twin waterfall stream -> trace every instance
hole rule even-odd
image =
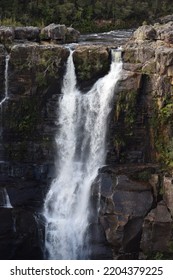
[[[56,136],[57,152],[58,153],[56,165],[57,171],[56,177],[53,181],[47,194],[45,201],[43,214],[46,222],[45,237],[46,258],[51,259],[88,259],[89,249],[86,232],[89,225],[89,207],[90,191],[92,183],[96,177],[99,168],[105,164],[106,150],[106,145],[107,119],[111,109],[111,102],[113,98],[115,86],[120,77],[122,66],[120,50],[112,50],[112,63],[109,73],[104,77],[99,79],[87,93],[83,93],[78,90],[73,59],[73,51],[71,50],[67,61],[66,72],[63,82],[62,93],[58,108],[58,124],[59,130]]]

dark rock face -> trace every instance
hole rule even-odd
[[[30,210],[24,212],[23,208],[10,209],[6,208],[0,208],[0,221],[1,225],[0,232],[0,259],[42,259],[43,257],[43,249],[42,251],[43,246],[42,241],[43,243],[43,232],[40,225],[37,222],[37,216]]]
[[[158,203],[157,207],[150,212],[146,217],[144,221],[143,228],[141,243],[141,249],[142,249],[144,253],[159,252],[171,252],[171,244],[173,240],[172,231],[172,219],[170,214],[164,202],[162,201]]]
[[[0,234],[0,259],[43,259],[44,225],[40,224],[41,216],[38,215],[42,210],[44,197],[48,186],[53,176],[53,167],[55,152],[54,135],[57,128],[56,121],[58,97],[60,94],[61,83],[65,69],[66,60],[70,51],[57,45],[51,46],[42,46],[32,43],[27,45],[16,45],[11,49],[8,74],[9,84],[8,93],[9,99],[4,102],[1,108],[2,112],[1,126],[2,130],[1,139],[2,151],[0,161],[0,191],[6,189],[13,209],[9,209],[1,203],[0,213],[2,213],[0,220],[2,232]],[[2,56],[3,74],[5,70],[5,57]],[[7,213],[6,224],[2,221]],[[2,253],[6,250],[6,254]],[[9,228],[5,225],[9,225]]]
[[[113,247],[114,255],[115,256],[119,257],[126,254],[137,255],[139,250],[140,244],[140,238],[142,230],[142,226],[144,218],[152,206],[153,198],[150,185],[146,183],[132,180],[125,175],[118,175],[118,169],[114,173],[109,170],[104,169],[104,173],[100,173],[97,179],[97,182],[94,186],[93,195],[99,191],[100,203],[100,211],[99,218],[102,226],[103,226],[108,243]]]
[[[15,39],[18,40],[22,40],[37,41],[35,42],[40,41],[40,28],[31,26],[26,26],[28,27],[15,27],[14,34]]]

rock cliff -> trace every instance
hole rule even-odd
[[[167,23],[141,27],[135,31],[133,36],[123,48],[123,75],[116,89],[108,126],[107,149],[107,166],[100,169],[98,176],[92,186],[91,207],[91,227],[89,231],[91,242],[95,251],[91,252],[91,258],[123,258],[172,258],[172,244],[173,240],[172,227],[173,210],[172,205],[173,194],[172,173],[173,162],[172,143],[173,129],[172,125],[173,103],[172,95],[173,85],[173,43],[172,39],[173,21]],[[0,134],[0,219],[1,223],[0,234],[0,259],[38,259],[43,258],[44,223],[40,215],[45,194],[54,175],[54,161],[56,154],[54,139],[55,134],[58,130],[57,118],[58,114],[58,100],[61,96],[61,87],[67,59],[69,52],[68,48],[58,43],[70,42],[73,34],[77,41],[78,34],[73,30],[68,30],[63,26],[52,25],[42,30],[31,28],[0,28],[0,92],[0,101],[4,98],[5,84],[4,80],[6,51],[10,54],[8,69],[8,99],[1,105]],[[74,52],[74,60],[79,87],[87,90],[99,77],[103,76],[108,72],[110,65],[110,46],[102,45],[77,45]],[[4,208],[6,190],[13,208]],[[96,213],[96,203],[100,203],[99,221],[95,219]]]
[[[172,243],[173,239],[172,226],[172,199],[173,195],[172,188],[172,168],[173,164],[172,143],[173,132],[172,119],[173,113],[172,109],[173,103],[172,95],[173,87],[172,77],[173,57],[173,43],[172,38],[173,22],[171,21],[164,24],[156,24],[152,26],[145,25],[137,29],[134,33],[132,37],[124,47],[123,56],[123,73],[116,96],[110,124],[109,147],[107,162],[115,167],[117,163],[127,165],[128,170],[106,170],[101,177],[106,173],[112,183],[111,191],[108,196],[101,192],[102,201],[104,210],[101,214],[101,220],[106,230],[107,239],[114,247],[115,254],[119,252],[118,258],[125,257],[127,253],[143,252],[138,257],[151,258],[172,258]],[[133,215],[128,205],[133,206],[132,192],[135,196],[134,190],[136,185],[139,194],[146,183],[148,186],[148,192],[152,193],[153,200],[148,197],[145,206],[149,209],[142,210],[143,205],[139,197],[134,199],[136,204],[133,208]],[[129,171],[135,163],[138,165],[138,170]],[[147,192],[143,192],[142,198],[144,202]],[[120,197],[116,196],[121,188]],[[122,201],[127,204],[122,206]],[[118,218],[120,214],[123,219]],[[135,249],[134,243],[138,248]],[[124,174],[128,177],[122,177]],[[128,192],[132,195],[129,197]]]

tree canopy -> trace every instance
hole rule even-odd
[[[44,0],[0,0],[0,23],[3,24],[28,25],[36,25],[43,26],[54,22],[55,23],[70,25],[84,32],[90,32],[97,31],[97,29],[108,29],[109,27],[118,28],[124,28],[135,27],[139,25],[144,21],[150,22],[158,17],[173,13],[172,0],[97,0]]]

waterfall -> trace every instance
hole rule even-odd
[[[111,109],[111,103],[114,93],[114,89],[117,82],[120,77],[122,66],[122,62],[113,58],[109,73],[94,84],[90,91],[84,94],[77,89],[75,71],[73,60],[73,52],[71,49],[67,63],[67,67],[63,82],[62,93],[62,97],[59,103],[58,123],[60,128],[56,136],[56,141],[58,154],[57,163],[57,175],[51,185],[46,197],[44,207],[44,215],[46,223],[45,236],[45,246],[49,259],[87,259],[87,244],[86,233],[89,221],[89,202],[91,185],[97,175],[98,169],[105,163],[106,149],[106,138],[107,118]]]
[[[2,135],[3,131],[2,122],[2,110],[4,102],[8,99],[8,71],[10,55],[7,54],[5,58],[5,65],[4,78],[5,82],[4,87],[4,97],[0,102],[0,163],[3,162],[2,157],[3,159],[3,154]]]
[[[4,97],[0,102],[0,106],[2,106],[2,105],[8,98],[8,72],[9,62],[10,56],[11,55],[7,54],[5,60],[5,71],[4,75],[5,83]]]
[[[4,188],[0,190],[0,207],[7,208],[13,208],[11,204],[9,196],[7,191],[6,188]]]

